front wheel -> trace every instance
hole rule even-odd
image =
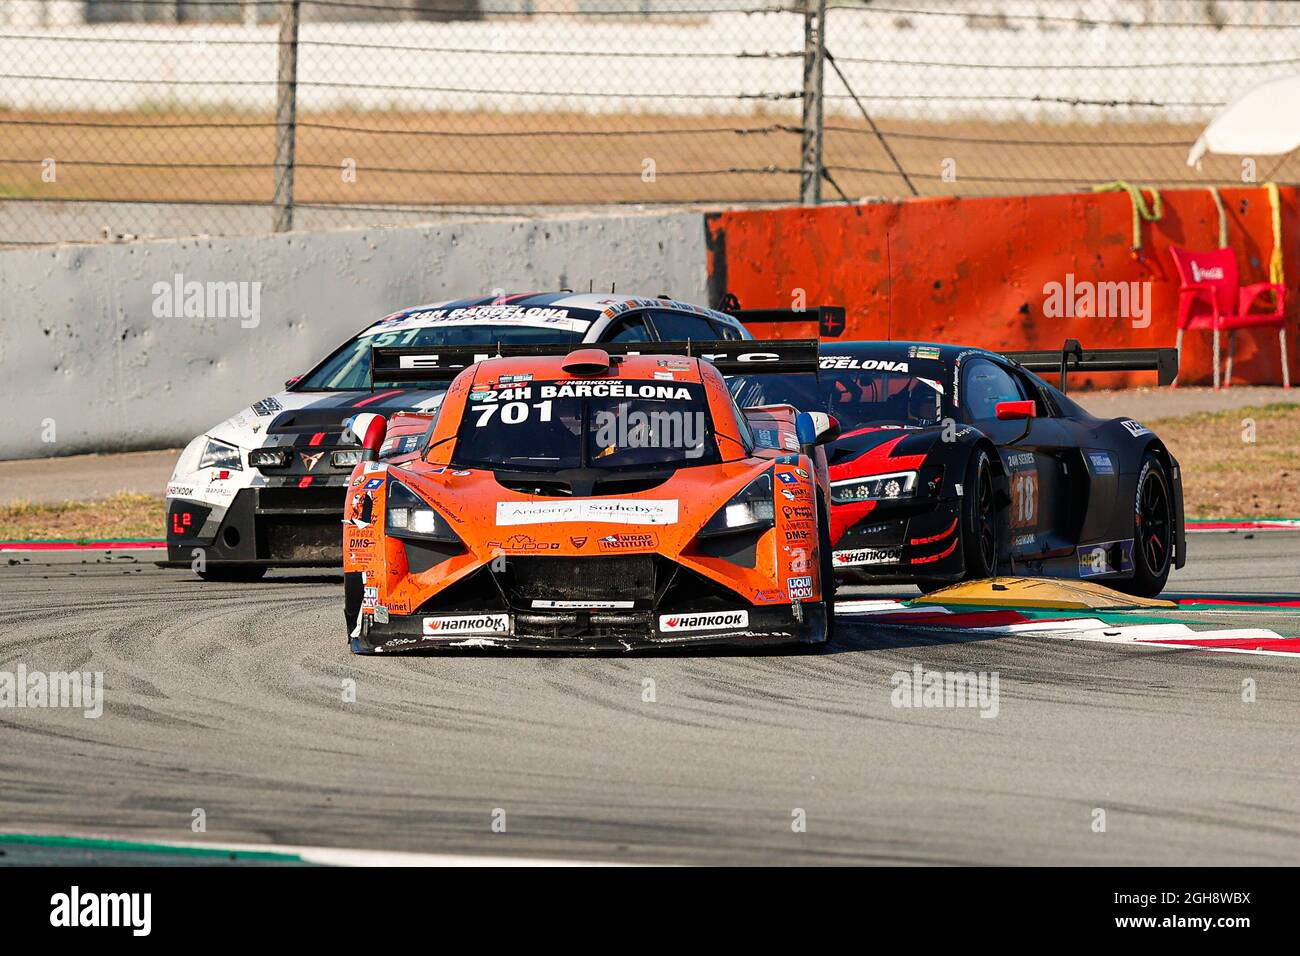
[[[1133,503],[1135,536],[1133,552],[1134,578],[1115,584],[1121,591],[1144,597],[1155,597],[1163,590],[1171,570],[1174,544],[1173,537],[1174,523],[1168,477],[1163,464],[1155,454],[1146,452],[1140,469]]]
[[[360,636],[360,624],[364,593],[364,576],[362,572],[347,572],[344,576],[344,613],[346,633],[350,642],[352,637]]]
[[[985,448],[977,448],[973,454],[968,465],[962,504],[962,537],[965,568],[964,578],[971,581],[995,576],[997,565],[997,518],[996,495],[991,461]]]

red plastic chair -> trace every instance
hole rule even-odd
[[[1185,330],[1210,330],[1213,334],[1214,388],[1220,388],[1220,331],[1228,331],[1229,349],[1225,384],[1230,387],[1237,329],[1273,327],[1278,329],[1281,352],[1283,386],[1290,388],[1286,335],[1284,320],[1285,292],[1283,285],[1263,282],[1240,287],[1235,252],[1228,248],[1198,253],[1171,246],[1171,253],[1181,280],[1176,345],[1180,351]],[[1263,292],[1273,293],[1273,309],[1268,312],[1252,312],[1251,308]]]

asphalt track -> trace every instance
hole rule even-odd
[[[54,709],[0,709],[0,832],[91,835],[217,844],[284,844],[428,853],[665,863],[1300,864],[1300,659],[1125,647],[1022,636],[975,640],[878,632],[845,618],[833,653],[556,657],[507,654],[362,659],[347,653],[341,632],[340,581],[327,574],[275,573],[253,586],[201,584],[189,574],[130,560],[34,556],[0,569],[1,669],[104,671],[104,716]],[[1193,535],[1190,565],[1172,579],[1169,595],[1300,597],[1299,533]],[[991,720],[972,709],[904,709],[891,706],[891,675],[919,663],[930,670],[997,671],[1000,683],[999,713]],[[1252,624],[1300,634],[1300,615],[1280,611],[1251,617]],[[206,812],[206,834],[190,830],[195,808]],[[1256,681],[1257,700],[1241,700],[1245,678]],[[0,863],[34,859],[11,846]],[[356,681],[356,703],[342,700],[346,680]],[[492,830],[496,809],[504,810],[505,833]],[[1096,809],[1105,810],[1105,832],[1093,831]],[[654,680],[654,702],[643,701],[646,678]],[[807,830],[791,827],[801,809]]]

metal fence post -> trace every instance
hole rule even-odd
[[[806,205],[819,204],[821,197],[821,184],[823,169],[823,85],[825,54],[825,32],[826,0],[805,0],[804,18],[805,46],[803,64],[802,130],[800,164],[800,201]]]
[[[279,9],[278,76],[277,74],[275,189],[273,201],[273,232],[291,231],[293,227],[294,180],[294,162],[296,131],[296,108],[298,41],[300,13],[299,0],[280,0]]]

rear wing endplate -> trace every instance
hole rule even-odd
[[[1170,385],[1178,375],[1178,350],[1174,348],[1156,348],[1084,349],[1077,340],[1067,338],[1061,351],[1026,351],[1001,353],[1008,359],[1029,371],[1037,373],[1059,372],[1059,391],[1067,392],[1067,378],[1070,373],[1095,373],[1141,371],[1156,371],[1159,385]]]
[[[495,358],[562,356],[581,349],[599,349],[613,355],[675,355],[700,358],[708,361],[724,374],[818,373],[818,339],[779,339],[774,340],[728,340],[661,342],[507,344],[463,346],[407,347],[377,346],[372,348],[369,386],[374,389],[376,381],[399,383],[448,382],[473,363]]]

